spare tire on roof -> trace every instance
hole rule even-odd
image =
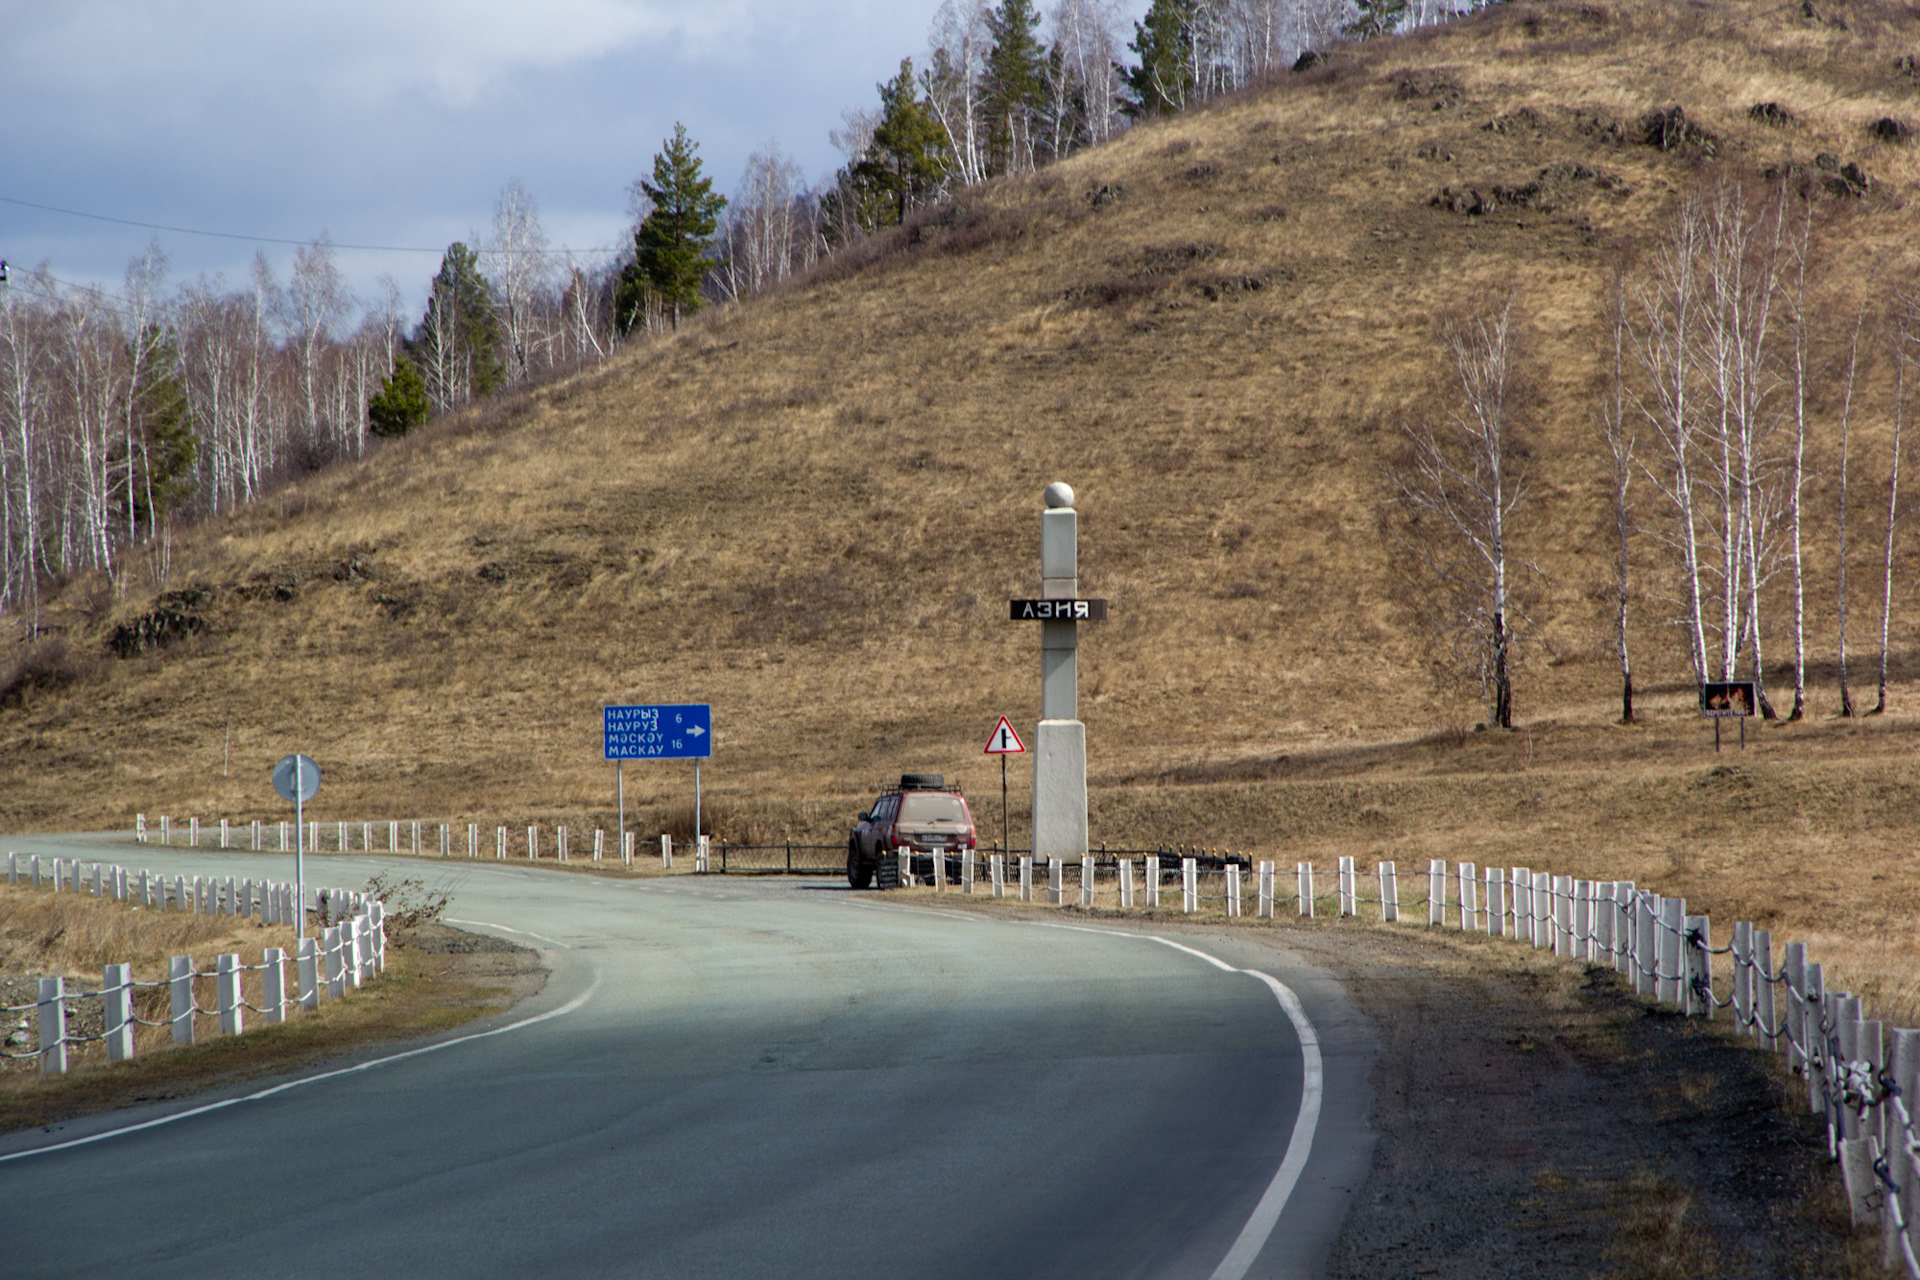
[[[900,785],[901,790],[926,789],[936,790],[944,788],[944,780],[942,775],[934,773],[908,773],[901,776]]]

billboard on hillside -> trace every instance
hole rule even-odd
[[[1701,704],[1703,716],[1707,718],[1734,718],[1754,715],[1757,702],[1756,685],[1750,681],[1740,682],[1708,682],[1701,685]]]

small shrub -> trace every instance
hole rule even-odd
[[[439,920],[450,903],[453,891],[451,886],[430,887],[419,877],[397,878],[390,873],[382,872],[369,879],[363,888],[368,895],[381,900],[385,907],[385,927],[388,941],[397,947],[404,947],[408,936],[422,926]]]
[[[66,688],[91,674],[90,665],[77,654],[64,638],[54,637],[31,645],[16,658],[0,679],[0,708],[24,707],[35,691],[51,692]]]

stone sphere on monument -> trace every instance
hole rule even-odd
[[[1071,508],[1075,500],[1074,488],[1064,482],[1055,481],[1046,487],[1043,497],[1047,507],[1055,509]]]

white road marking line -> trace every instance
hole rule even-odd
[[[444,922],[450,924],[463,924],[501,930],[505,932],[536,939],[562,949],[573,949],[570,945],[533,932],[521,930],[491,922],[445,917],[441,917]]]
[[[1324,1067],[1317,1033],[1296,994],[1280,980],[1260,970],[1239,968],[1196,948],[1153,934],[1043,921],[1008,919],[1008,923],[1153,941],[1208,962],[1223,972],[1248,974],[1267,985],[1292,1024],[1301,1045],[1303,1064],[1302,1098],[1284,1159],[1231,1247],[1209,1280],[1243,1280],[1269,1239],[1307,1163],[1323,1103]],[[884,910],[910,911],[951,917],[950,913],[905,906],[891,906],[875,903],[852,903]]]
[[[307,1085],[393,1063],[474,1041],[497,1036],[571,1013],[584,1006],[597,990],[600,980],[597,974],[588,989],[567,1003],[553,1010],[486,1031],[467,1035],[395,1054],[289,1081],[244,1096],[226,1099],[140,1123],[32,1149],[0,1155],[0,1164],[100,1142],[108,1139],[170,1124],[247,1102],[261,1100]]]
[[[1293,1024],[1302,1047],[1303,1065],[1302,1095],[1299,1113],[1282,1163],[1235,1242],[1214,1272],[1210,1280],[1243,1280],[1267,1242],[1308,1160],[1322,1104],[1324,1089],[1323,1063],[1317,1033],[1295,993],[1277,979],[1259,970],[1239,970],[1263,981],[1271,990]]]

